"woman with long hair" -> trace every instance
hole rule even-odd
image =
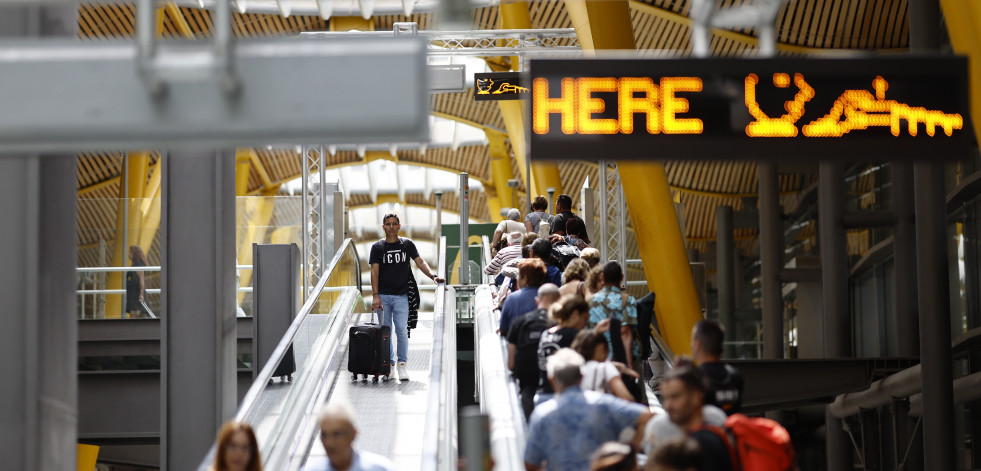
[[[126,310],[130,317],[141,317],[143,313],[140,302],[144,302],[146,298],[145,287],[145,272],[141,270],[132,270],[127,272],[126,277]],[[132,267],[144,267],[149,265],[147,257],[141,248],[137,245],[133,245],[129,247],[128,252]]]
[[[247,423],[235,421],[229,421],[224,424],[217,434],[215,460],[209,471],[262,471],[262,466],[255,434],[251,426]]]

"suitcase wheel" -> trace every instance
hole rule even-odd
[[[355,383],[358,379],[358,374],[352,374],[352,381],[355,381]]]
[[[380,376],[376,375],[372,378],[372,382],[375,383],[377,383],[379,379],[379,377]]]

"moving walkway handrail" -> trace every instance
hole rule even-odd
[[[292,344],[301,326],[312,311],[339,264],[348,251],[353,252],[353,259],[355,266],[355,278],[357,287],[349,287],[360,295],[362,288],[360,274],[360,262],[355,245],[351,239],[346,239],[336,253],[334,257],[290,325],[286,332],[255,379],[242,401],[234,417],[238,421],[246,421],[255,407],[262,392],[273,377],[274,372]],[[207,456],[199,467],[199,471],[207,470],[216,450],[213,445]],[[334,332],[331,350],[331,364],[340,336]],[[354,305],[350,298],[342,297],[338,299],[343,304]],[[335,318],[328,329],[336,327],[339,320]],[[340,323],[350,322],[350,316],[343,316],[346,320]],[[274,463],[269,463],[264,466],[269,469],[281,469],[268,466]]]
[[[430,376],[430,381],[423,444],[422,469],[429,471],[456,469],[456,450],[453,445],[457,430],[455,357],[456,353],[455,330],[455,316],[448,316],[446,299],[449,292],[445,282],[436,286],[434,309],[434,336]],[[439,243],[439,254],[436,270],[437,274],[445,270],[446,237],[442,236]],[[451,287],[449,291],[453,295]]]
[[[263,386],[272,378],[276,368],[285,355],[289,347],[292,343],[301,325],[318,300],[320,294],[333,274],[336,267],[347,250],[354,250],[357,272],[357,291],[362,291],[360,275],[360,261],[352,239],[345,239],[333,258],[311,294],[301,308],[279,343],[262,369],[256,376],[255,380],[243,400],[235,419],[241,421],[254,406]]]
[[[507,359],[506,346],[497,332],[497,319],[492,286],[485,284],[477,287],[473,298],[474,308],[475,350],[479,399],[481,411],[489,416],[491,452],[498,469],[524,469],[523,454],[526,439],[525,434],[526,422],[515,382],[507,368]]]

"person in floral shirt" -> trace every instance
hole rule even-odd
[[[626,355],[627,364],[633,367],[633,358],[639,358],[638,342],[634,342],[634,334],[637,324],[637,315],[636,300],[620,288],[623,277],[622,267],[616,262],[608,262],[603,266],[602,273],[603,287],[589,298],[590,312],[589,324],[590,328],[606,318],[618,318],[622,324],[620,333]],[[606,339],[612,342],[609,332]]]

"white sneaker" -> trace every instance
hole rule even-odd
[[[407,366],[406,362],[398,362],[397,367],[398,374],[401,381],[408,381],[409,377],[407,371]]]

